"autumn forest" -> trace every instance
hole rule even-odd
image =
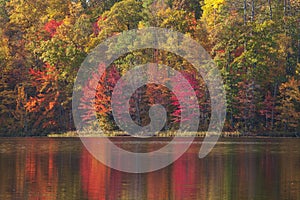
[[[107,38],[132,29],[141,29],[145,27],[159,27],[171,29],[188,35],[202,45],[212,58],[221,72],[226,92],[227,110],[224,131],[256,134],[264,132],[280,133],[284,132],[300,133],[300,0],[149,0],[28,0],[0,0],[0,136],[45,135],[49,133],[61,133],[75,130],[72,113],[72,96],[74,83],[79,68],[86,57],[95,47]],[[156,49],[145,49],[125,54],[113,62],[102,76],[98,78],[96,94],[93,98],[99,124],[107,131],[119,130],[113,117],[110,105],[112,92],[120,77],[136,65],[154,62],[167,65],[180,72],[194,89],[199,104],[200,116],[199,132],[207,130],[210,118],[210,96],[203,79],[187,61],[174,53]],[[149,123],[149,108],[154,104],[161,104],[167,110],[167,120],[163,130],[177,130],[181,113],[178,98],[189,95],[184,88],[175,85],[173,90],[181,91],[180,96],[175,96],[173,92],[162,85],[148,84],[136,90],[130,100],[130,113],[133,120],[142,127]],[[89,105],[81,104],[79,109],[84,109]],[[84,114],[85,121],[89,119],[89,113]],[[191,114],[190,118],[198,117]]]

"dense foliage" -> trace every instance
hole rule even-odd
[[[169,28],[187,34],[199,42],[211,55],[222,73],[227,94],[227,115],[224,130],[256,133],[264,131],[300,131],[300,123],[300,2],[296,0],[263,1],[259,0],[140,0],[112,0],[108,1],[86,0],[30,0],[0,0],[0,130],[1,135],[41,135],[51,132],[62,132],[74,129],[71,104],[73,84],[80,65],[89,52],[98,44],[106,38],[127,30],[152,26]],[[108,130],[117,130],[109,105],[113,88],[119,78],[133,66],[149,62],[165,64],[181,72],[195,89],[198,99],[200,111],[200,129],[205,130],[209,122],[210,110],[209,95],[203,81],[187,61],[169,52],[153,49],[145,49],[127,54],[115,61],[103,77],[98,77],[97,93],[94,99],[99,123]],[[136,90],[130,101],[130,112],[133,120],[140,125],[147,125],[149,121],[148,111],[152,104],[161,104],[167,109],[168,117],[165,129],[176,129],[180,120],[180,106],[176,97],[169,89],[160,85],[150,84]],[[174,88],[182,91],[182,96],[188,96],[183,88]],[[90,116],[86,113],[86,120]]]

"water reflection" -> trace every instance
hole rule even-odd
[[[300,140],[293,139],[249,140],[231,140],[218,143],[214,150],[204,159],[200,160],[197,155],[201,144],[197,142],[192,145],[188,152],[173,164],[161,170],[143,174],[136,174],[124,173],[107,167],[94,159],[82,145],[79,139],[19,138],[15,139],[0,139],[0,199],[137,199],[152,199],[156,200],[177,199],[294,199],[300,199]],[[139,144],[139,148],[154,149],[156,142]],[[128,148],[135,148],[136,143],[128,143],[122,143]]]

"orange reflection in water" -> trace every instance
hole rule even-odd
[[[47,200],[52,199],[56,199],[57,195],[57,189],[58,179],[57,168],[54,167],[54,151],[57,147],[55,141],[49,141],[49,142],[43,151],[45,154],[41,155],[41,152],[35,151],[35,149],[40,143],[36,140],[32,140],[26,149],[25,160],[25,173],[22,173],[25,175],[25,179],[24,189],[28,191],[26,199],[43,199]],[[20,191],[20,193],[24,193],[24,191]],[[15,192],[18,193],[18,191]]]
[[[119,194],[114,191],[121,191],[121,173],[115,172],[117,173],[110,173],[113,171],[108,167],[107,167],[94,158],[86,149],[83,149],[82,152],[80,165],[81,181],[82,188],[88,199],[95,199],[99,200],[110,199],[118,199],[117,195]]]
[[[126,173],[111,169],[95,159],[85,148],[82,152],[80,164],[81,172],[81,183],[83,191],[88,199],[154,199],[152,200],[161,199],[190,199],[191,197],[195,198],[198,193],[203,195],[204,186],[203,189],[196,187],[199,183],[199,174],[196,170],[198,157],[190,153],[185,154],[172,165],[166,168],[154,172],[141,174],[134,174]],[[110,152],[101,152],[109,157],[110,156]],[[104,146],[103,151],[108,150]]]

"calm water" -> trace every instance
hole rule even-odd
[[[300,200],[300,139],[232,139],[220,140],[211,153],[205,158],[200,160],[197,153],[202,142],[195,142],[185,154],[173,164],[159,171],[143,174],[132,174],[120,172],[109,168],[98,162],[87,152],[79,139],[59,138],[55,139],[43,138],[0,138],[0,199],[60,199],[135,199],[142,200],[151,199],[155,200],[182,199],[192,200],[197,199],[269,199],[291,199]],[[152,149],[158,148],[156,142],[144,142],[139,144],[139,148]],[[122,142],[118,141],[118,145],[124,145],[128,149],[136,147],[137,143],[126,140]],[[165,142],[159,142],[159,146]]]

